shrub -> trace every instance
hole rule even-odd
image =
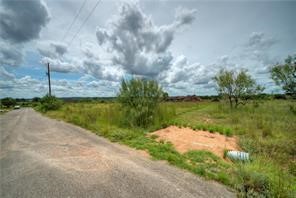
[[[225,128],[224,131],[225,135],[229,137],[233,135],[232,130],[229,128]]]
[[[16,100],[12,98],[6,97],[8,98],[5,98],[1,99],[1,104],[4,106],[9,108],[10,107],[16,105]]]
[[[135,78],[130,80],[122,80],[120,91],[118,96],[118,100],[121,104],[122,109],[125,115],[125,121],[131,126],[143,127],[145,128],[155,120],[155,115],[158,108],[158,103],[162,100],[164,91],[163,93],[162,89],[156,81],[143,79],[139,78]]]
[[[54,96],[45,95],[42,99],[41,97],[40,104],[40,110],[44,112],[51,110],[55,110],[59,109],[62,105],[62,101]]]

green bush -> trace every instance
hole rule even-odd
[[[122,80],[120,91],[118,96],[118,100],[120,103],[125,116],[124,116],[126,123],[130,126],[143,127],[145,128],[155,120],[156,112],[163,97],[163,92],[161,88],[156,81],[143,79],[139,78],[135,78],[130,80]]]
[[[12,106],[16,105],[16,100],[12,98],[8,97],[6,98],[1,99],[1,105],[2,105],[8,108]]]
[[[44,112],[51,110],[55,110],[59,109],[62,105],[62,101],[54,96],[45,95],[42,99],[41,97],[40,104],[40,110]]]

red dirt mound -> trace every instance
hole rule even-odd
[[[184,153],[191,150],[206,150],[211,152],[222,158],[223,158],[224,150],[240,150],[238,144],[238,139],[235,137],[229,137],[216,133],[211,133],[207,131],[195,131],[189,128],[181,128],[174,126],[169,126],[169,127],[154,132],[149,135],[156,135],[159,137],[155,140],[159,141],[162,140],[171,142],[179,153]]]

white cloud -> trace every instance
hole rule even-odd
[[[101,28],[97,28],[96,36],[100,45],[104,44],[107,50],[113,54],[112,60],[113,64],[122,66],[127,73],[146,76],[155,77],[163,71],[168,70],[173,59],[172,53],[168,49],[172,42],[173,41],[176,30],[184,25],[191,24],[195,17],[194,18],[195,10],[178,9],[176,15],[175,21],[172,23],[167,25],[157,26],[152,21],[151,17],[144,14],[138,3],[123,3],[119,9],[119,14],[112,19],[107,25],[107,29]]]
[[[68,49],[65,43],[58,42],[52,41],[48,41],[44,42],[39,42],[38,45],[38,52],[39,52],[41,56],[49,58],[59,58],[63,56],[68,50]]]
[[[23,45],[35,39],[39,38],[39,35],[42,29],[46,26],[50,19],[48,10],[46,5],[43,1],[39,0],[16,1],[6,0],[2,0],[0,3],[0,65],[6,65],[17,66],[22,63],[23,59]]]
[[[213,78],[216,73],[220,68],[219,66],[215,64],[209,65],[203,65],[199,63],[197,63],[189,64],[189,63],[184,55],[181,55],[176,58],[172,64],[172,66],[168,71],[163,73],[161,77],[163,77],[160,79],[168,84],[172,84],[180,82],[184,82],[188,83],[188,86],[192,86],[197,85],[206,84]]]
[[[0,11],[0,37],[11,42],[16,43],[28,42],[34,39],[39,38],[39,34],[42,28],[46,26],[50,19],[48,10],[46,5],[43,1],[39,0],[14,1],[10,0],[2,0],[0,6],[1,6]]]
[[[77,66],[73,63],[72,63],[58,59],[51,58],[47,57],[43,57],[45,58],[42,58],[41,62],[43,65],[47,65],[47,63],[50,63],[50,70],[56,72],[66,73],[73,72],[78,72],[78,66]]]
[[[117,93],[119,85],[118,83],[101,80],[101,81],[94,80],[90,81],[86,81],[82,79],[76,81],[64,79],[52,79],[52,94],[61,97],[67,97],[74,96],[78,97],[85,96],[102,97],[109,96],[113,96]],[[15,78],[15,76],[10,76],[12,77],[5,80],[2,77],[0,80],[0,94],[1,98],[10,96],[20,98],[24,98],[41,97],[45,95],[48,91],[48,87],[47,80],[41,80],[34,78],[30,76],[26,76],[19,78]],[[0,71],[0,76],[2,73],[0,69]]]
[[[247,42],[247,47],[254,49],[258,49],[262,50],[267,49],[271,47],[275,44],[276,44],[277,40],[271,37],[266,37],[266,35],[262,32],[252,32],[250,36],[249,37],[248,44]]]
[[[17,66],[23,61],[23,57],[22,46],[20,45],[15,45],[13,46],[5,42],[1,42],[1,37],[0,40],[0,66],[3,65]]]
[[[268,86],[268,91],[273,90],[275,86],[269,82],[270,78],[268,71],[269,66],[284,59],[289,54],[294,53],[293,42],[295,38],[295,27],[291,19],[294,13],[288,10],[280,11],[277,6],[270,4],[249,4],[257,9],[248,10],[249,2],[243,6],[237,6],[237,12],[231,12],[231,2],[222,4],[217,10],[210,4],[205,3],[202,7],[197,3],[187,1],[155,3],[148,1],[142,1],[138,3],[125,3],[116,11],[116,1],[103,1],[83,28],[70,47],[66,44],[59,42],[81,3],[77,1],[53,1],[45,0],[48,6],[41,0],[14,1],[6,0],[0,1],[0,67],[0,87],[0,91],[7,95],[15,96],[44,95],[47,91],[47,82],[43,80],[24,78],[31,69],[38,66],[37,48],[42,56],[42,63],[50,62],[52,71],[64,73],[56,76],[72,76],[83,76],[77,80],[52,80],[54,93],[60,96],[92,96],[116,94],[120,80],[127,75],[134,74],[156,79],[161,83],[170,94],[178,95],[197,94],[215,94],[214,85],[212,78],[220,68],[234,69],[247,68],[252,75],[263,85]],[[89,0],[65,40],[69,41],[95,2]],[[263,7],[269,11],[255,23],[253,16],[260,14]],[[198,21],[194,20],[197,12],[193,8],[198,8]],[[9,68],[10,64],[21,68]],[[33,67],[24,72],[30,64]],[[17,72],[16,76],[9,71]],[[7,24],[14,24],[7,28]],[[187,9],[178,6],[188,7]]]
[[[2,66],[0,66],[0,75],[1,79],[6,80],[10,80],[15,78],[15,75],[14,74],[9,72]]]

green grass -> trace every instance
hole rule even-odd
[[[237,109],[229,109],[228,105],[218,102],[184,103],[162,103],[154,119],[153,124],[146,129],[138,128],[129,128],[122,120],[123,116],[117,103],[67,103],[59,110],[46,112],[46,115],[78,125],[88,129],[99,135],[103,136],[114,142],[125,144],[137,149],[146,150],[155,160],[165,160],[169,163],[178,167],[185,169],[209,179],[215,180],[237,189],[240,196],[250,196],[293,197],[295,190],[295,174],[296,117],[291,108],[296,102],[285,100],[273,100],[269,101],[263,101],[259,106],[252,103],[242,106]],[[235,135],[240,138],[240,144],[243,149],[251,154],[252,161],[248,163],[234,163],[226,162],[209,152],[203,151],[193,151],[183,154],[178,153],[170,142],[158,142],[154,140],[158,137],[149,137],[145,135],[151,131],[168,126],[168,125],[173,124],[180,126],[190,127],[196,130],[207,130],[211,132],[218,132],[230,136]]]

